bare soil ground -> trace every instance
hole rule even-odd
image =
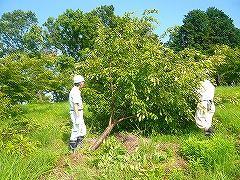
[[[70,174],[66,173],[66,168],[70,166],[72,167],[77,166],[84,162],[86,157],[87,156],[83,154],[77,151],[77,152],[64,156],[60,157],[58,161],[56,166],[51,173],[51,176],[61,180],[70,180],[74,179]],[[180,145],[179,144],[171,143],[161,143],[156,146],[156,150],[166,151],[167,147],[169,150],[170,148],[173,153],[173,158],[169,161],[164,161],[162,162],[165,169],[165,172],[170,172],[175,169],[180,169],[178,168],[184,169],[188,168],[188,164],[187,161],[181,158],[179,152]],[[132,154],[137,151],[136,150],[136,149],[142,141],[148,142],[149,140],[146,138],[141,140],[138,136],[130,134],[125,134],[121,133],[115,136],[115,137],[117,141],[122,143],[122,144],[126,149],[128,153],[128,154]],[[94,143],[96,139],[90,138],[86,139],[85,138],[86,143],[90,144],[90,145]]]
[[[156,146],[156,150],[159,150],[166,151],[166,149],[171,149],[173,152],[173,157],[175,158],[170,161],[164,162],[165,171],[167,172],[171,172],[172,169],[177,169],[181,168],[183,169],[188,168],[188,164],[187,161],[180,157],[180,151],[179,153],[180,146],[179,144],[171,143],[161,143]],[[139,137],[134,135],[128,134],[123,134],[121,133],[117,135],[116,138],[119,142],[122,142],[123,146],[125,146],[129,154],[131,154],[135,152],[141,141]],[[146,142],[150,141],[146,138],[147,139],[142,139]]]

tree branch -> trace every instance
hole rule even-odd
[[[131,115],[133,116],[126,117],[116,120],[113,124],[114,126],[124,120],[130,119],[138,116],[136,115]]]

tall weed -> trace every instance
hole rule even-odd
[[[196,138],[190,138],[182,143],[180,151],[183,157],[189,160],[190,165],[191,169],[198,172],[203,171],[211,172],[212,174],[208,174],[208,177],[216,177],[222,174],[226,177],[236,177],[239,175],[236,170],[236,166],[238,165],[239,161],[237,154],[237,152],[233,138],[224,138],[219,135],[215,135],[209,140],[199,140]]]
[[[39,179],[42,175],[46,173],[51,169],[52,169],[54,165],[56,162],[56,157],[58,156],[44,152],[39,152],[35,154],[30,157],[21,157],[23,156],[9,154],[4,151],[0,150],[0,180],[13,179],[11,180],[19,179],[23,179],[34,180]]]

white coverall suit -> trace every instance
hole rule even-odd
[[[70,116],[72,123],[72,130],[71,134],[70,141],[77,141],[78,138],[83,137],[86,135],[86,126],[83,117],[83,105],[81,96],[79,88],[76,86],[74,86],[70,92],[69,96],[70,110]],[[78,118],[76,114],[74,111],[74,104],[78,104],[78,109],[79,115]]]
[[[213,85],[209,80],[199,82],[201,83],[200,90],[199,88],[198,92],[200,96],[200,101],[197,106],[197,109],[195,117],[196,123],[197,126],[204,131],[205,131],[205,135],[207,134],[212,123],[212,119],[215,111],[215,106],[213,100],[215,91],[215,87]]]

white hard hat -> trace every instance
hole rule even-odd
[[[77,83],[84,82],[84,78],[80,75],[76,75],[75,77],[74,75],[74,83]]]

